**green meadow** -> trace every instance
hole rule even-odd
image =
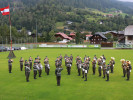
[[[131,71],[131,76],[130,81],[126,81],[126,78],[121,77],[123,76],[120,59],[124,58],[133,62],[133,50],[111,50],[89,49],[74,49],[52,48],[46,48],[44,49],[34,49],[22,51],[14,51],[16,58],[12,60],[14,60],[13,64],[12,73],[8,73],[8,61],[7,57],[9,53],[10,52],[0,52],[0,100],[132,100],[133,98],[133,74]],[[104,54],[107,60],[106,59],[106,64],[108,64],[110,60],[111,57],[115,57],[116,65],[115,63],[114,74],[110,73],[110,80],[111,81],[107,82],[103,78],[98,76],[98,70],[96,72],[96,75],[92,75],[92,64],[90,64],[90,67],[88,75],[88,81],[85,82],[84,79],[80,78],[83,76],[76,76],[78,75],[75,63],[75,59],[77,55],[81,56],[83,60],[85,55],[91,56],[91,61],[96,53],[98,58],[99,57]],[[43,69],[42,77],[38,77],[38,74],[36,80],[34,80],[33,75],[33,70],[31,70],[30,77],[30,82],[26,82],[25,73],[24,71],[20,72],[20,66],[19,61],[21,56],[25,59],[23,60],[28,60],[29,56],[33,58],[37,57],[38,54],[40,56],[42,65],[44,66],[43,59],[44,61],[45,56],[48,56],[50,64],[51,69],[50,70],[50,74],[51,75],[47,76]],[[61,87],[57,86],[56,78],[55,73],[55,62],[56,58],[61,54],[64,56],[66,54],[71,55],[69,54],[73,54],[74,57],[71,71],[71,75],[67,75],[67,71],[65,65],[64,58],[63,61],[63,69],[61,79]]]

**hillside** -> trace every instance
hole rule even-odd
[[[114,30],[123,30],[127,25],[132,24],[133,24],[133,21],[132,16],[129,15],[132,14],[132,9],[121,2],[109,0],[13,0],[15,1],[9,0],[3,0],[5,1],[0,1],[0,7],[4,7],[8,5],[8,1],[10,4],[12,26],[18,30],[24,29],[29,30],[33,33],[35,33],[36,26],[36,22],[37,22],[38,28],[38,32],[43,33],[44,37],[48,35],[48,33],[52,30],[55,32],[62,31],[67,32],[63,30],[66,25],[70,30],[75,31],[90,31],[92,32]],[[7,26],[2,26],[5,24],[9,25],[8,18],[8,16],[0,16],[0,30],[0,36],[3,36],[4,31],[3,28]],[[108,14],[112,14],[111,18],[103,16]],[[72,21],[73,23],[69,25],[65,23],[68,21]],[[122,11],[122,13],[115,13],[115,11]]]

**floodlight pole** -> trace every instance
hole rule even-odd
[[[37,19],[36,21],[36,48],[37,46]]]

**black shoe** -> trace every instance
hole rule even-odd
[[[125,79],[128,81],[129,81],[129,79]]]
[[[104,76],[103,78],[105,78]]]
[[[108,81],[110,80],[105,80]]]
[[[84,78],[83,76],[82,78]]]
[[[26,81],[29,82],[29,80]]]
[[[33,78],[36,79],[38,78]]]
[[[86,81],[88,80],[83,80]]]

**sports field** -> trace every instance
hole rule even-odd
[[[7,57],[9,53],[10,52],[0,52],[0,100],[132,100],[133,98],[133,74],[131,71],[131,76],[130,81],[126,81],[126,78],[121,77],[123,76],[120,60],[120,59],[124,58],[133,62],[133,50],[111,50],[89,49],[54,49],[50,48],[52,49],[45,48],[47,49],[36,49],[21,51],[14,51],[15,55],[17,56],[14,60],[13,65],[13,69],[11,74],[9,74],[8,69],[8,61]],[[75,63],[75,59],[77,55],[82,56],[80,57],[84,58],[85,54],[93,58],[95,54],[99,57],[104,54],[106,58],[106,63],[108,63],[110,59],[110,57],[115,57],[116,64],[115,65],[114,73],[112,75],[110,72],[110,80],[111,81],[107,82],[102,77],[98,77],[98,71],[96,71],[96,75],[92,75],[92,64],[90,67],[88,75],[88,81],[85,82],[81,77],[82,76],[76,76],[78,75]],[[28,59],[30,55],[33,58],[37,57],[38,54],[40,56],[42,65],[44,65],[43,63],[43,59],[47,56],[48,56],[50,63],[50,74],[48,77],[45,72],[44,74],[44,68],[43,71],[42,76],[40,79],[37,74],[37,78],[35,81],[33,78],[33,70],[31,71],[30,76],[30,82],[26,82],[24,71],[20,73],[20,66],[19,61],[21,56],[25,59],[24,60]],[[68,54],[68,55],[73,54],[74,58],[70,76],[67,75],[67,71],[65,65],[64,58],[63,61],[63,66],[64,70],[62,72],[61,83],[61,87],[57,86],[56,82],[55,69],[55,63],[56,57],[60,55],[61,53],[63,55]]]

